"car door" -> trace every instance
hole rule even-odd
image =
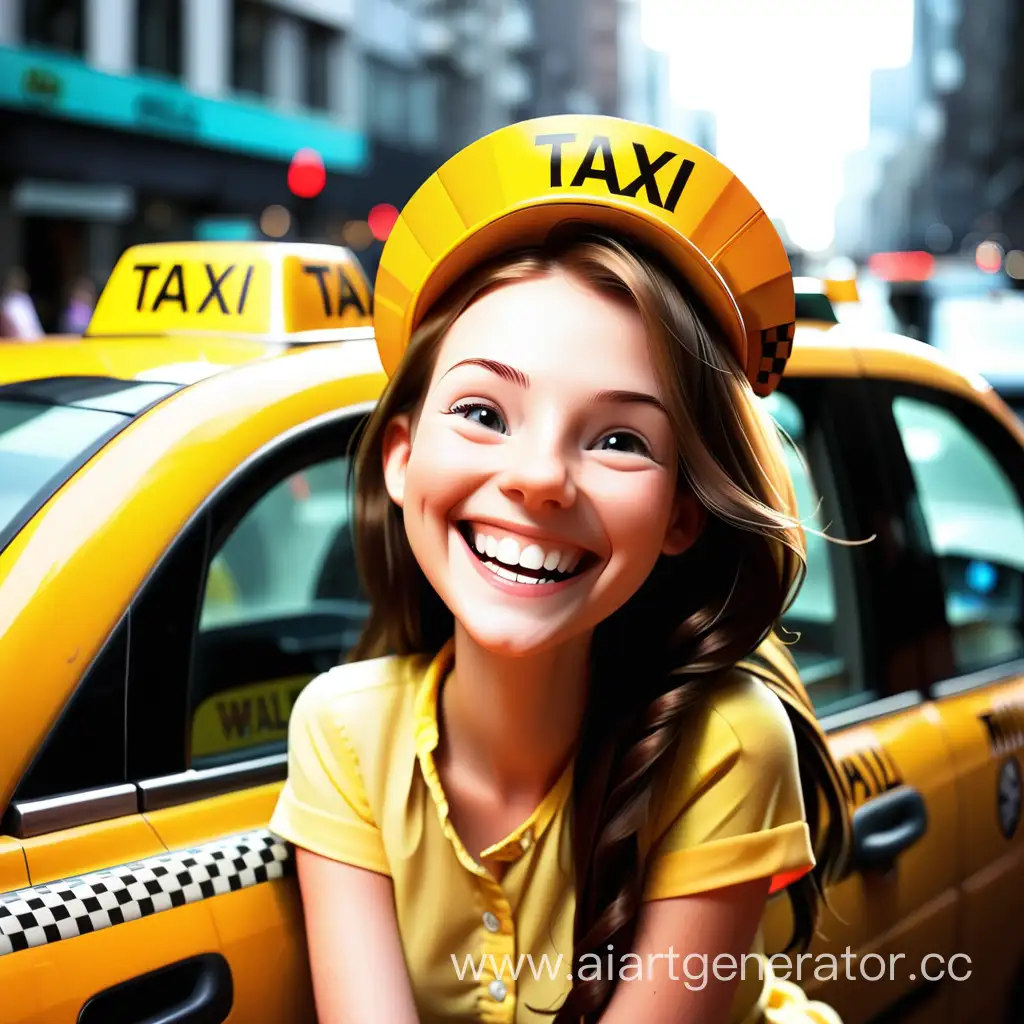
[[[942,659],[936,659],[931,690],[956,766],[960,817],[955,848],[962,897],[957,929],[957,949],[963,956],[964,980],[954,988],[954,1020],[1020,1020],[1024,1012],[1024,929],[1024,833],[1021,829],[1021,751],[1024,744],[1024,435],[1009,413],[1001,420],[974,396],[897,382],[878,385],[878,420],[888,417],[894,437],[897,468],[915,511],[911,520],[943,598]]]
[[[129,668],[129,763],[137,782],[144,822],[167,848],[258,852],[279,877],[246,876],[236,890],[205,901],[233,979],[234,1000],[229,1021],[314,1020],[301,907],[289,849],[266,830],[285,774],[288,716],[296,696],[314,676],[338,663],[358,636],[368,610],[360,595],[352,558],[348,445],[361,411],[351,409],[292,432],[241,468],[174,546],[135,607],[133,636],[138,654]]]
[[[136,790],[125,773],[125,691],[129,645],[129,620],[126,614],[112,633],[17,788],[0,826],[0,1019],[11,1024],[77,1021],[81,1024],[147,1019],[160,1011],[180,1011],[180,1021],[222,1020],[231,1004],[231,980],[212,918],[204,904],[193,901],[185,856],[168,850],[139,811]]]
[[[849,787],[855,831],[855,856],[848,876],[830,890],[816,937],[804,960],[779,959],[788,979],[837,1008],[846,1024],[862,1024],[889,1012],[904,1020],[948,1020],[939,966],[953,951],[956,902],[956,789],[952,762],[942,728],[922,689],[927,676],[922,651],[935,628],[937,594],[931,602],[911,599],[920,586],[923,561],[908,543],[905,513],[877,455],[864,381],[854,378],[793,378],[766,405],[795,444],[788,461],[807,532],[808,563],[805,583],[783,620],[797,665]],[[787,900],[772,901],[767,929],[770,951],[781,952],[790,929]],[[815,532],[824,530],[835,539],[870,542],[851,546],[829,542]]]

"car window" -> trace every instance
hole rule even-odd
[[[338,663],[355,642],[368,610],[360,595],[352,545],[348,458],[336,457],[290,472],[266,489],[233,525],[211,559],[201,606],[192,683],[190,764],[195,767],[226,763],[283,749],[291,706],[310,678]]]
[[[854,641],[853,636],[840,634],[835,581],[833,569],[834,547],[822,534],[828,524],[820,494],[809,468],[806,422],[801,409],[792,398],[781,392],[776,392],[763,400],[774,421],[792,443],[784,442],[783,447],[786,464],[793,482],[799,516],[806,529],[807,571],[802,586],[782,621],[791,643],[790,648],[816,706],[820,708],[850,695],[854,685],[843,651],[843,645]]]
[[[947,620],[952,633],[956,666],[959,672],[968,672],[1024,656],[1024,635],[1021,618],[1024,607],[1024,508],[1011,478],[989,446],[951,409],[919,398],[899,394],[893,401],[893,411],[916,487],[922,518],[942,575]]]
[[[45,403],[0,398],[0,537],[20,518],[41,492],[48,498],[66,477],[69,469],[98,442],[127,423],[130,417],[112,411],[58,406]]]

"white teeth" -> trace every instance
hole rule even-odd
[[[529,584],[534,585],[538,583],[538,580],[535,578],[517,574],[516,578],[517,582],[525,584]]]
[[[541,547],[535,544],[531,544],[523,549],[519,557],[519,563],[522,567],[533,570],[539,570],[545,562],[545,555]]]
[[[557,549],[547,551],[538,544],[529,543],[521,547],[520,542],[511,537],[504,537],[500,541],[493,536],[473,530],[473,545],[477,553],[486,558],[498,561],[509,567],[520,567],[535,571],[543,569],[549,572],[571,573],[575,570],[581,559],[583,552],[578,550],[563,552]],[[531,583],[539,581],[530,576],[527,581]],[[538,582],[555,582],[553,579],[547,578]],[[525,579],[520,575],[519,580]]]
[[[513,581],[517,580],[517,575],[504,567],[498,566],[494,568],[498,575],[508,580]]]
[[[505,537],[498,544],[495,556],[497,560],[507,565],[514,566],[519,564],[520,558],[520,548],[518,542],[510,537]]]

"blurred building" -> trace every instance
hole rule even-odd
[[[951,232],[951,247],[973,254],[978,242],[995,236],[1006,249],[1024,249],[1024,66],[1020,60],[1024,47],[1024,7],[1019,0],[973,0],[964,6],[955,28],[955,59],[952,76],[956,85],[945,97],[946,130],[939,153],[943,173],[936,185],[938,211]]]
[[[144,240],[231,237],[300,237],[344,241],[359,250],[372,274],[380,248],[365,220],[376,203],[399,205],[455,148],[529,110],[533,89],[525,57],[533,42],[534,24],[525,0],[137,0],[0,0],[0,272],[17,263],[27,268],[45,327],[54,329],[62,303],[78,274],[89,274],[100,284],[125,246]],[[315,199],[299,200],[288,190],[288,162],[301,147],[319,152],[326,171],[326,186]]]
[[[938,256],[963,257],[972,261],[979,242],[994,238],[1005,251],[1024,248],[1024,66],[1018,57],[1024,50],[1024,4],[1014,0],[915,0],[914,44],[910,63],[905,68],[877,70],[872,77],[870,145],[847,160],[844,198],[837,212],[837,250],[860,259],[874,251],[927,250]]]
[[[844,194],[836,213],[836,250],[860,260],[872,252],[924,248],[923,233],[934,217],[934,201],[927,188],[937,161],[937,149],[945,126],[941,98],[943,90],[951,86],[947,65],[954,59],[953,30],[960,0],[914,0],[914,23],[912,53],[905,67],[877,69],[871,75],[869,142],[865,149],[846,158]]]

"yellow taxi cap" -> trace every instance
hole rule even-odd
[[[338,339],[354,333],[369,334],[372,327],[372,301],[369,283],[355,255],[346,248],[329,244],[269,242],[186,242],[145,244],[131,247],[121,256],[98,300],[85,337],[197,335],[240,336],[276,341],[303,342]]]
[[[754,197],[728,168],[702,149],[655,128],[617,118],[597,115],[563,115],[533,119],[504,127],[470,144],[450,159],[418,189],[402,211],[383,249],[375,284],[374,327],[381,359],[387,374],[393,373],[423,315],[444,290],[484,258],[540,242],[559,224],[572,220],[616,230],[654,247],[693,285],[723,328],[755,391],[765,395],[776,387],[791,349],[795,306],[791,268],[780,236]]]

